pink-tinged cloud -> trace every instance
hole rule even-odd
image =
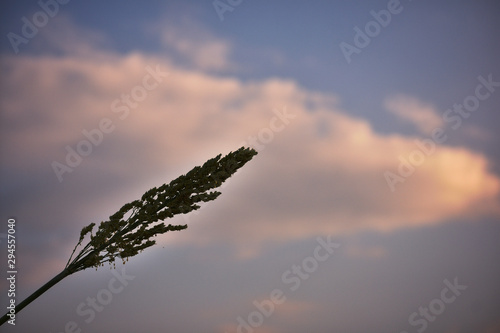
[[[489,163],[485,157],[468,149],[437,144],[418,154],[426,137],[409,137],[401,135],[383,135],[375,132],[367,120],[353,117],[340,107],[336,97],[306,90],[294,81],[275,78],[245,82],[233,77],[220,78],[199,71],[180,69],[167,59],[136,53],[125,55],[109,54],[92,57],[18,57],[2,59],[2,73],[9,86],[1,103],[4,121],[12,126],[3,128],[9,140],[5,153],[16,157],[7,163],[9,168],[35,172],[41,168],[51,170],[54,183],[58,180],[51,168],[51,162],[66,163],[66,145],[76,149],[81,141],[88,138],[81,132],[98,128],[103,119],[109,119],[113,127],[72,172],[63,174],[63,183],[81,173],[120,175],[120,196],[134,200],[149,188],[138,187],[134,179],[148,174],[151,184],[167,181],[164,170],[183,172],[217,154],[234,150],[244,143],[259,150],[259,155],[224,187],[221,198],[189,217],[193,225],[190,232],[179,235],[174,241],[201,244],[228,242],[236,246],[241,256],[254,256],[262,245],[324,234],[342,234],[368,230],[386,231],[441,223],[454,217],[467,215],[474,218],[484,214],[498,214],[499,179],[489,171]],[[400,172],[402,160],[418,162],[411,174]],[[107,197],[83,202],[78,208],[85,211],[99,199],[102,206],[111,199]],[[389,171],[400,177],[391,190],[384,173]],[[108,206],[105,213],[112,214],[119,207]],[[75,190],[75,200],[87,194]]]
[[[443,126],[443,120],[436,108],[431,105],[424,103],[413,97],[402,95],[395,96],[392,96],[386,99],[385,106],[388,111],[405,121],[412,123],[418,130],[424,134],[431,134],[434,129]]]

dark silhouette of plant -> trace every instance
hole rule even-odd
[[[220,154],[188,172],[167,184],[149,190],[139,199],[126,204],[116,213],[110,216],[109,221],[101,222],[94,235],[95,222],[90,224],[81,230],[80,237],[64,269],[52,279],[16,306],[15,315],[33,301],[61,280],[74,273],[92,267],[97,268],[107,262],[114,265],[117,256],[124,262],[133,256],[156,243],[153,237],[159,234],[186,229],[188,225],[166,225],[162,222],[157,223],[178,214],[184,214],[200,208],[197,203],[210,201],[216,199],[221,193],[217,191],[208,192],[218,187],[227,179],[257,154],[255,150],[242,147],[236,151],[232,152],[221,158]],[[77,248],[82,246],[82,242],[90,233],[90,241],[74,256]],[[7,312],[0,320],[0,326],[8,320],[10,316]]]

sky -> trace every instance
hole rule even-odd
[[[1,332],[134,332],[293,333],[297,332],[500,333],[500,240],[500,132],[499,4],[495,1],[394,0],[372,1],[223,0],[121,1],[20,0],[0,3],[0,236],[1,258],[0,305],[5,312],[10,301],[7,259],[8,232],[15,232],[15,297],[17,304],[63,269],[84,225],[105,221],[124,204],[141,197],[147,189],[166,183],[218,154],[226,154],[242,146],[254,148],[259,153],[222,186],[220,197],[195,211],[164,222],[189,225],[186,230],[157,236],[157,244],[115,268],[89,269],[67,277],[16,315],[15,325],[2,325]]]

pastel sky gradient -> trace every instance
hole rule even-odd
[[[391,332],[500,333],[500,241],[500,133],[499,3],[492,1],[258,1],[221,1],[232,9],[219,14],[211,1],[72,1],[60,5],[29,38],[23,25],[44,9],[35,1],[4,1],[0,6],[0,149],[1,213],[0,236],[7,234],[7,218],[16,218],[18,302],[62,270],[84,225],[105,220],[125,203],[139,198],[146,190],[169,181],[220,153],[225,154],[244,145],[255,148],[260,153],[221,188],[222,196],[195,212],[165,222],[189,225],[187,230],[157,237],[158,244],[116,268],[132,277],[98,312],[86,304],[88,297],[102,297],[115,276],[108,267],[77,273],[61,282],[17,315],[16,326],[4,325],[1,332],[61,332],[73,321],[82,332],[238,332],[253,333],[336,332]],[[450,303],[437,302],[444,287],[455,280],[468,287]],[[258,304],[268,304],[274,289],[282,292],[284,302],[274,305],[270,316],[258,314]],[[316,257],[318,245],[328,240],[339,245],[323,262]],[[445,306],[430,320],[418,313],[420,308],[439,303]],[[7,280],[0,280],[0,306],[7,307]],[[7,262],[5,238],[0,238],[3,272]],[[79,161],[67,157],[68,151],[88,151]],[[346,56],[341,46],[347,43],[358,51]],[[13,33],[26,39],[13,44]],[[54,171],[54,165],[66,165],[65,171]],[[88,145],[89,136],[99,143]],[[310,271],[297,273],[295,266]]]

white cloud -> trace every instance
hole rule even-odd
[[[188,24],[172,25],[161,27],[162,41],[165,46],[172,49],[180,56],[184,59],[189,61],[195,68],[203,70],[213,70],[218,71],[232,69],[235,67],[231,62],[229,58],[231,51],[231,44],[227,41],[214,36],[192,22]]]
[[[439,127],[442,127],[443,123],[443,119],[439,115],[437,110],[432,105],[426,104],[412,97],[403,95],[398,95],[387,98],[384,104],[388,111],[397,116],[403,120],[411,123],[424,134],[431,134],[432,130]]]

